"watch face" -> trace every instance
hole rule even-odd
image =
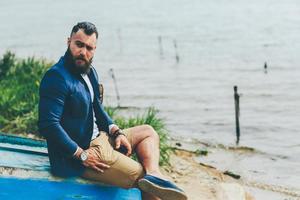
[[[86,152],[84,151],[83,151],[80,156],[80,159],[83,161],[87,160],[88,157]]]

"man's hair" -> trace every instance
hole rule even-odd
[[[72,37],[72,34],[78,32],[79,29],[83,29],[84,33],[88,35],[92,35],[94,32],[96,35],[97,40],[98,38],[98,32],[96,27],[93,23],[89,22],[78,22],[72,29],[70,36],[71,35]]]

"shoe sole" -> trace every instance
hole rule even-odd
[[[145,179],[143,179],[138,182],[138,184],[139,188],[143,191],[150,193],[160,198],[162,199],[160,200],[187,200],[187,196],[184,193],[174,189],[161,187]]]

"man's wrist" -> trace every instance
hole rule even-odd
[[[83,150],[83,149],[78,146],[76,151],[73,155],[74,158],[79,159],[80,159],[80,155],[82,154]]]
[[[115,139],[119,136],[122,135],[126,136],[122,130],[120,129],[118,129],[112,133],[111,136],[114,140]]]
[[[116,132],[114,131],[116,131],[120,128],[116,125],[114,124],[110,124],[112,125],[109,125],[109,134],[112,134]]]

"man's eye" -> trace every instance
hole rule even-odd
[[[84,44],[80,42],[76,42],[76,45],[80,48],[84,47]]]
[[[87,50],[90,51],[94,50],[93,49],[92,47],[88,46],[87,45]]]

